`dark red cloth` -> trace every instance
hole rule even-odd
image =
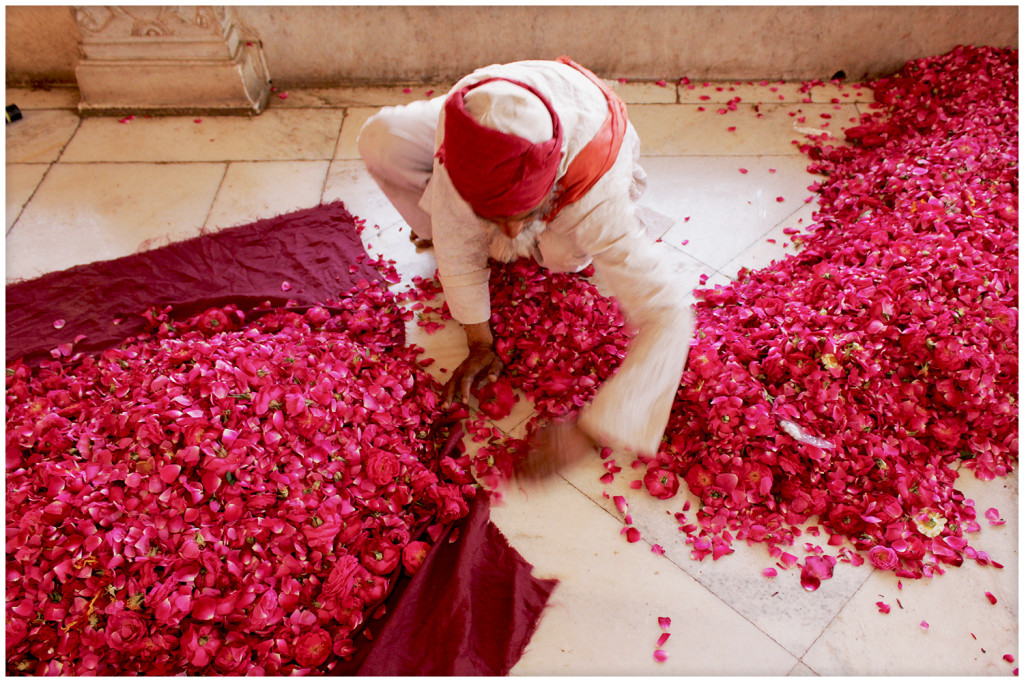
[[[510,217],[536,208],[552,190],[561,158],[562,130],[560,122],[549,100],[532,86],[510,79],[489,78],[463,88],[450,95],[445,103],[444,136],[436,156],[446,169],[456,190],[478,215],[488,218]],[[465,95],[473,89],[496,80],[505,80],[528,90],[544,103],[552,118],[553,134],[550,140],[535,144],[521,137],[496,130],[480,124],[465,110]]]
[[[531,576],[531,567],[508,542],[489,518],[489,503],[481,497],[472,503],[469,515],[440,539],[414,577],[400,585],[397,599],[380,622],[370,624],[374,638],[370,644],[364,644],[349,668],[361,675],[388,676],[428,675],[435,676],[506,675],[521,656],[532,635],[557,580],[538,580]]]
[[[75,346],[75,351],[96,352],[147,328],[141,315],[149,306],[174,306],[173,316],[180,320],[211,307],[234,303],[244,309],[269,300],[273,306],[283,306],[290,299],[301,305],[327,302],[348,290],[361,279],[372,281],[381,278],[375,269],[355,259],[366,252],[354,227],[355,220],[340,201],[198,237],[122,258],[78,266],[6,287],[6,359],[8,363],[22,355],[29,364],[51,357],[48,351],[83,334],[87,337]],[[53,327],[56,319],[66,322],[61,330]],[[291,289],[282,291],[282,282],[290,282]]]
[[[361,279],[372,280],[380,277],[374,269],[357,261],[366,254],[355,228],[355,218],[338,202],[208,235],[115,260],[84,265],[7,287],[7,359],[49,359],[49,350],[82,334],[89,336],[75,350],[99,351],[145,329],[140,312],[151,306],[174,306],[175,317],[184,317],[233,302],[243,309],[266,301],[283,306],[289,298],[301,305],[334,301]],[[458,523],[458,540],[450,543],[444,538],[433,548],[414,579],[402,578],[384,604],[386,617],[369,621],[367,628],[376,637],[356,636],[357,654],[334,671],[339,674],[505,675],[523,653],[555,582],[531,578],[531,568],[489,521],[487,502],[481,497],[473,502],[469,516]],[[61,330],[52,326],[55,319],[66,320]],[[119,326],[111,322],[119,315],[125,319]],[[280,288],[285,280],[292,285],[288,292]]]
[[[618,156],[628,123],[627,109],[625,103],[600,79],[594,74],[566,56],[561,56],[558,61],[573,67],[589,78],[603,93],[608,103],[609,114],[601,128],[597,133],[573,159],[559,182],[559,189],[551,209],[544,218],[550,222],[567,205],[577,201],[587,193],[614,164]]]

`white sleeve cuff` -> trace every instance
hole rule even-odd
[[[488,279],[489,271],[484,270],[453,277],[440,276],[441,283],[444,289],[445,299],[453,318],[462,324],[477,324],[489,321],[490,317],[490,295]]]

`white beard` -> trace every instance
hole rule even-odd
[[[511,262],[519,258],[539,256],[537,244],[537,237],[546,229],[547,224],[539,220],[535,220],[525,226],[523,230],[513,239],[508,238],[497,225],[492,223],[489,248],[491,258],[500,262]]]

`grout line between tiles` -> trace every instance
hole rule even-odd
[[[343,133],[345,130],[345,125],[351,117],[349,109],[352,107],[342,107],[341,110],[342,115],[332,154],[332,161],[339,160],[339,155]]]
[[[47,163],[47,168],[34,187],[28,198],[23,203],[17,212],[17,216],[5,233],[5,238],[11,235],[13,231],[18,224],[24,212],[38,191],[41,185],[49,174],[56,162]],[[11,165],[30,165],[28,164],[8,164]]]
[[[325,204],[325,199],[326,191],[331,174],[331,171],[335,161],[333,158],[328,161],[327,169],[322,182],[319,195],[319,204]]]
[[[62,145],[56,157],[53,161],[47,163],[47,168],[37,183],[28,197],[19,209],[17,218],[12,223],[5,233],[5,238],[11,234],[21,218],[24,212],[55,165],[59,163],[69,145],[79,131],[82,125],[82,119],[80,116],[74,130],[68,137],[67,141]],[[62,109],[46,109],[49,110],[64,110]],[[35,111],[45,111],[43,108]]]
[[[224,169],[220,181],[209,206],[206,213],[206,217],[203,223],[203,230],[213,229],[210,224],[214,208],[217,204],[217,201],[220,196],[225,184],[229,168],[233,162],[229,161],[224,162]]]
[[[802,658],[810,649],[813,643],[800,655],[796,655],[785,646],[736,609],[733,605],[726,601],[698,579],[687,571],[679,564],[668,556],[663,554],[662,558],[674,566],[685,576],[693,581],[717,600],[735,613],[742,619],[778,646],[782,651],[796,659],[798,663],[802,662]],[[621,523],[621,519],[559,473],[560,478],[602,511]],[[654,546],[644,538],[640,538],[649,548]],[[828,627],[826,626],[814,641],[818,640]],[[834,617],[828,624],[830,625],[834,621]]]
[[[869,579],[874,573],[876,569],[873,568],[867,572],[861,584],[852,592],[847,600],[838,608],[829,621],[821,630],[817,637],[809,644],[803,653],[799,657],[800,662],[812,670],[811,666],[803,661],[804,657],[810,652],[821,638],[862,590]]]
[[[55,164],[60,163],[66,150],[80,130],[83,124],[83,119],[79,117],[74,130],[68,137],[67,141],[62,145],[57,157],[53,162]]]

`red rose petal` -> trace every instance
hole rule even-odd
[[[199,620],[211,620],[216,613],[217,607],[217,600],[211,597],[201,597],[194,601],[191,616]]]
[[[169,464],[160,468],[160,477],[163,482],[167,484],[170,484],[176,481],[181,471],[181,465]]]

